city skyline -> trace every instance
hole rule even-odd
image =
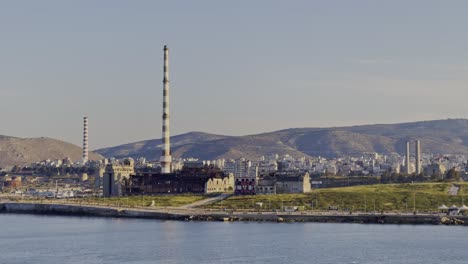
[[[173,106],[172,125],[173,135],[196,131],[228,135],[244,135],[295,127],[325,127],[380,123],[391,123],[463,117],[468,115],[462,100],[468,93],[464,87],[468,82],[464,76],[468,58],[463,52],[467,39],[462,33],[465,20],[462,5],[450,6],[424,0],[424,13],[417,2],[408,3],[403,10],[397,2],[375,4],[368,1],[340,4],[297,1],[295,5],[272,2],[218,4],[208,1],[184,5],[188,11],[181,10],[180,3],[142,2],[137,6],[125,1],[75,2],[44,1],[27,5],[15,3],[2,4],[0,31],[6,39],[0,46],[0,55],[4,60],[0,73],[2,79],[0,117],[5,124],[0,134],[23,137],[45,136],[60,139],[80,145],[83,115],[91,119],[90,149],[94,149],[160,137],[161,119],[162,63],[161,48],[166,42],[173,51],[171,59]]]

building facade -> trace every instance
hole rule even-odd
[[[280,176],[276,177],[276,192],[279,193],[307,193],[311,191],[311,185],[309,172],[304,174],[301,174],[293,176]]]
[[[205,193],[213,193],[230,192],[234,191],[234,175],[229,173],[228,177],[220,178],[211,178],[206,182],[205,187]]]
[[[238,195],[252,195],[256,194],[256,189],[258,181],[258,177],[236,177],[235,180],[235,194]]]
[[[119,196],[123,195],[123,188],[122,184],[127,180],[135,173],[135,167],[134,160],[130,158],[126,158],[122,162],[111,164],[107,164],[105,168],[103,179],[103,193],[104,197]]]
[[[276,181],[274,177],[265,177],[260,179],[259,179],[258,183],[256,187],[256,194],[262,194],[266,195],[271,194],[276,194]]]

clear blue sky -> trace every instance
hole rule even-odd
[[[24,137],[46,136],[81,144],[82,115],[90,116],[90,149],[161,137],[162,49],[165,43],[170,49],[171,91],[171,122],[173,134],[197,131],[233,135],[243,135],[294,127],[316,127],[395,122],[464,117],[468,116],[468,66],[467,1],[373,1],[346,0],[300,1],[195,1],[89,0],[0,1],[0,134]]]

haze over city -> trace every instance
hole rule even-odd
[[[147,139],[160,137],[161,116],[162,64],[161,48],[165,43],[171,47],[171,82],[172,134],[199,131],[231,135],[243,135],[294,127],[318,127],[398,122],[463,117],[468,114],[464,98],[468,96],[466,75],[468,56],[465,51],[468,39],[465,33],[467,3],[460,1],[450,5],[440,1],[271,1],[237,1],[233,2],[203,1],[192,2],[184,1],[16,1],[0,3],[0,59],[1,98],[0,115],[3,124],[0,134],[24,137],[46,136],[80,144],[82,115],[90,116],[91,149]]]

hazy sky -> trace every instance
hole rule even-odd
[[[243,135],[295,127],[337,126],[374,123],[383,123],[464,117],[468,117],[468,1],[391,0],[387,1],[330,0],[316,1],[237,1],[148,1],[132,0],[26,1],[0,1],[0,134],[24,137],[46,136],[81,144],[83,114],[89,116],[91,149],[160,137],[162,94],[162,51],[164,43],[170,47],[171,95],[171,124],[173,134],[197,131],[233,135]]]

